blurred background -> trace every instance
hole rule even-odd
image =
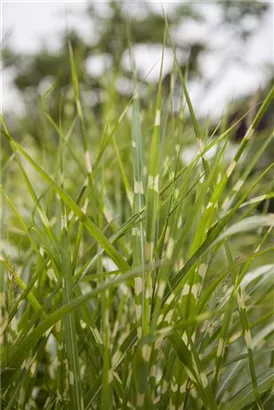
[[[136,2],[110,1],[98,2],[7,2],[2,5],[2,110],[13,127],[17,128],[22,126],[37,140],[42,138],[36,121],[39,115],[37,108],[42,95],[51,85],[56,84],[49,105],[52,117],[57,119],[61,97],[65,115],[72,116],[74,109],[67,43],[67,35],[69,31],[76,58],[79,78],[82,85],[82,97],[87,107],[92,107],[97,118],[102,117],[102,110],[109,98],[110,87],[117,96],[117,101],[124,98],[128,101],[134,91],[134,86],[129,48],[131,42],[137,71],[138,79],[142,83],[141,92],[142,102],[145,107],[155,93],[155,85],[158,80],[164,28],[163,9],[168,17],[169,24],[181,69],[187,75],[189,91],[197,115],[201,118],[209,117],[214,122],[230,107],[229,121],[234,121],[263,98],[273,80],[273,5],[269,1],[231,1],[217,2],[154,2],[150,1]],[[164,86],[168,93],[172,84],[170,74],[174,66],[173,50],[167,45],[165,52],[164,75]],[[182,101],[180,84],[174,78],[174,112],[179,111]],[[261,127],[274,126],[270,109]],[[241,138],[245,130],[245,124],[241,123],[236,138]]]

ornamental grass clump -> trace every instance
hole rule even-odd
[[[59,138],[46,139],[40,148],[23,130],[19,143],[2,117],[2,136],[8,143],[2,153],[2,165],[1,334],[1,401],[3,409],[80,409],[144,409],[219,410],[270,409],[273,403],[273,234],[274,216],[266,211],[258,212],[257,205],[274,197],[271,188],[274,164],[270,163],[262,169],[256,165],[273,144],[274,132],[257,136],[256,129],[274,94],[274,87],[261,104],[241,142],[234,146],[235,152],[231,158],[231,138],[236,124],[224,127],[221,121],[212,134],[208,134],[209,125],[198,122],[188,91],[185,76],[180,72],[174,49],[174,71],[171,78],[179,78],[183,92],[181,108],[178,114],[171,110],[173,95],[163,97],[160,74],[156,100],[152,98],[145,110],[139,97],[140,83],[126,106],[120,107],[112,86],[99,124],[88,106],[82,102],[73,48],[69,45],[69,51],[76,116],[54,120],[46,107],[54,85],[42,96],[40,110],[48,135],[54,133]],[[183,155],[190,143],[198,147],[193,159],[186,162]],[[259,137],[261,141],[260,149],[252,149]],[[171,41],[167,28],[164,42]]]

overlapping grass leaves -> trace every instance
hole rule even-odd
[[[151,101],[151,109],[143,110],[136,89],[133,97],[118,114],[114,102],[102,138],[95,126],[91,131],[84,120],[87,113],[82,103],[73,51],[70,44],[70,59],[77,116],[62,124],[56,124],[46,110],[46,99],[42,105],[42,113],[59,137],[59,148],[46,147],[47,167],[43,166],[38,150],[35,158],[22,143],[15,141],[3,118],[2,133],[9,141],[13,154],[4,169],[2,193],[7,209],[7,220],[3,229],[5,245],[10,244],[12,251],[4,247],[0,260],[3,268],[2,290],[5,300],[2,306],[1,350],[2,393],[6,408],[94,409],[98,408],[221,409],[265,408],[270,402],[272,381],[270,367],[272,363],[270,345],[273,340],[272,311],[273,285],[270,274],[259,273],[273,271],[272,253],[273,214],[258,215],[253,205],[273,196],[273,192],[264,192],[262,183],[273,173],[273,163],[260,171],[255,166],[273,139],[273,133],[268,136],[249,164],[245,164],[244,155],[256,133],[256,128],[273,96],[273,88],[266,97],[232,160],[226,161],[229,136],[233,131],[234,125],[217,136],[207,136],[206,129],[201,130],[187,90],[186,79],[175,61],[173,75],[179,77],[189,111],[192,125],[182,121],[184,115],[184,100],[178,116],[168,108],[169,100],[163,101],[160,76],[156,105]],[[9,166],[13,166],[18,179],[18,194],[27,198],[23,208],[9,188]],[[186,165],[182,154],[186,146],[186,136],[199,147],[197,156]],[[209,160],[206,155],[211,148],[216,148],[215,157]],[[77,122],[80,128],[82,143],[77,139]],[[240,182],[234,176],[241,175]]]

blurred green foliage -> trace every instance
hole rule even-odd
[[[114,1],[102,5],[92,3],[87,5],[85,15],[90,21],[90,42],[88,32],[84,40],[77,31],[70,31],[69,36],[74,52],[79,81],[83,92],[83,104],[88,107],[92,106],[97,119],[101,117],[104,94],[109,93],[109,85],[114,83],[112,77],[116,78],[132,80],[132,69],[125,67],[122,63],[122,59],[129,47],[129,37],[133,47],[141,44],[162,45],[165,17],[161,12],[155,10],[149,2],[143,2],[139,4]],[[13,51],[8,42],[4,44],[2,56],[4,70],[11,68],[14,73],[13,84],[20,93],[25,103],[25,115],[17,119],[17,128],[23,129],[38,141],[43,140],[41,126],[37,127],[37,120],[39,116],[39,106],[41,102],[41,95],[49,85],[54,84],[54,90],[47,99],[48,109],[53,119],[58,121],[60,115],[72,117],[75,113],[71,83],[71,75],[68,60],[67,32],[63,32],[61,36],[61,46],[57,53],[44,46],[36,53],[29,56]],[[247,19],[253,18],[259,22],[269,8],[269,4],[256,1],[225,1],[218,4],[220,19],[216,24],[230,27],[235,31],[238,41],[247,42],[252,33],[245,23]],[[208,50],[208,38],[200,38],[194,41],[183,38],[180,40],[176,39],[175,45],[182,71],[192,78],[199,77],[202,81],[203,75],[201,58]],[[185,22],[194,21],[203,24],[205,20],[205,15],[196,4],[178,4],[168,13],[168,21],[171,31],[176,32]],[[87,68],[87,61],[90,57],[104,54],[110,57],[111,67],[106,66],[100,77],[91,74]],[[142,77],[142,82],[146,87],[146,92],[143,97],[143,104],[147,103],[151,94],[151,87]],[[112,93],[116,94],[117,105],[124,97],[124,91],[112,89]],[[169,90],[170,84],[170,74],[163,79],[164,88]]]

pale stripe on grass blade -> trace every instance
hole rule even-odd
[[[146,198],[146,238],[145,257],[147,261],[151,262],[155,258],[156,236],[158,227],[159,207],[159,187],[160,165],[160,145],[162,104],[162,77],[164,56],[164,52],[166,37],[166,31],[165,31],[162,54],[158,90],[157,94],[155,118],[153,129],[152,139],[150,143],[147,187]],[[146,278],[145,289],[145,305],[143,322],[144,320],[144,336],[148,333],[150,321],[151,302],[152,292],[152,280],[151,273],[149,273]]]
[[[144,165],[141,128],[138,98],[138,94],[136,92],[136,96],[133,102],[132,125],[132,149],[133,155],[134,177],[134,194],[133,211],[135,215],[141,212],[145,204],[144,195],[144,187],[142,171]],[[142,220],[138,225],[132,229],[133,262],[135,266],[139,266],[143,267],[145,262],[145,234]],[[144,320],[143,314],[145,293],[144,290],[145,276],[143,273],[142,278],[135,278],[135,292],[136,316],[139,338],[141,338],[142,331],[144,330],[144,323],[141,321]]]
[[[143,147],[143,139],[141,126],[139,100],[139,94],[137,86],[137,76],[134,58],[132,53],[131,34],[129,29],[128,32],[128,38],[130,50],[131,63],[136,86],[132,106],[132,122],[131,131],[132,137],[131,141],[132,147],[133,169],[134,187],[133,214],[141,213],[145,205],[145,196],[143,174],[143,168],[145,165]],[[144,318],[145,296],[145,275],[143,270],[142,277],[135,279],[135,305],[138,336],[140,340],[144,331]],[[132,229],[132,242],[133,262],[134,266],[140,266],[144,269],[145,257],[145,232],[143,222],[141,219],[140,223]]]

